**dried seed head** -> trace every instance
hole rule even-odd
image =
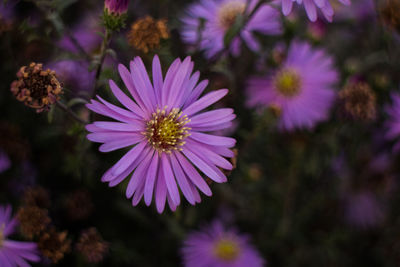
[[[156,20],[149,16],[138,20],[132,24],[131,29],[128,35],[128,40],[131,46],[145,53],[149,52],[160,47],[160,43],[161,39],[165,39],[169,38],[169,34],[167,25],[167,21],[164,19]]]
[[[355,82],[347,85],[344,89],[339,92],[339,98],[341,102],[341,111],[345,116],[355,120],[366,121],[370,121],[376,118],[376,95],[368,84],[363,82]]]
[[[49,218],[47,209],[43,209],[36,206],[28,206],[26,207],[22,207],[18,210],[17,215],[18,221],[19,219],[21,233],[28,239],[32,239],[46,229],[47,225],[50,225],[51,219]]]
[[[383,20],[385,24],[400,32],[400,0],[384,0],[384,2],[381,6],[380,12]]]
[[[23,197],[23,202],[25,206],[36,206],[40,208],[49,208],[50,206],[50,199],[48,191],[42,187],[38,186],[34,186],[36,187],[28,187],[25,191]]]
[[[67,239],[67,231],[61,232],[57,232],[54,228],[50,228],[50,229],[42,234],[39,239],[38,243],[38,247],[42,254],[49,259],[54,263],[56,263],[64,257],[64,255],[70,251],[71,240]]]
[[[50,106],[60,99],[60,94],[62,94],[62,87],[56,76],[55,72],[49,69],[43,70],[42,64],[32,63],[30,65],[21,67],[17,74],[18,80],[11,83],[11,91],[18,100],[25,103],[25,105],[35,109],[39,112],[44,110],[48,110]]]
[[[93,263],[97,263],[102,261],[109,248],[109,244],[103,240],[102,236],[98,232],[95,228],[90,228],[84,231],[83,231],[75,248],[85,257],[88,262]]]

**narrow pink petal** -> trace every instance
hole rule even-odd
[[[153,192],[157,175],[159,168],[159,157],[158,153],[154,153],[151,163],[149,167],[149,170],[147,174],[146,179],[144,191],[144,199],[147,206],[151,204]]]
[[[178,190],[174,175],[171,168],[171,164],[169,158],[170,157],[165,154],[167,153],[162,153],[161,158],[161,167],[164,174],[165,182],[170,196],[174,204],[177,206],[180,204],[180,199],[179,190]]]
[[[157,179],[155,198],[156,206],[158,213],[162,213],[165,207],[165,203],[167,194],[167,190],[164,176],[163,171],[160,171],[158,176]]]
[[[138,187],[145,178],[145,174],[148,170],[150,163],[150,161],[153,155],[154,151],[153,149],[149,149],[149,150],[142,162],[140,162],[138,166],[135,171],[134,171],[130,180],[128,184],[126,192],[126,196],[127,198],[131,198]]]
[[[197,141],[210,145],[220,146],[229,147],[234,147],[236,143],[236,140],[232,138],[220,136],[212,135],[203,133],[195,132],[191,132],[190,138],[191,138]]]
[[[190,204],[194,205],[195,204],[195,200],[193,194],[186,176],[178,162],[174,153],[172,153],[170,158],[172,166],[172,168],[175,174],[175,176],[183,194],[186,198]]]
[[[142,136],[132,136],[128,138],[123,138],[116,140],[108,142],[100,146],[99,149],[100,152],[108,152],[112,151],[129,146],[136,144],[144,139],[144,137]]]
[[[170,66],[165,77],[164,83],[161,92],[161,106],[163,107],[168,104],[167,100],[171,89],[171,84],[179,67],[181,63],[180,59],[178,57]]]
[[[216,91],[209,93],[193,103],[189,106],[183,110],[183,114],[190,116],[196,113],[213,104],[219,100],[223,97],[228,93],[228,89],[221,89]]]
[[[105,130],[118,131],[127,131],[127,132],[131,131],[133,132],[142,131],[144,130],[144,126],[138,121],[134,124],[121,123],[117,122],[99,121],[95,121],[93,124],[98,127]]]
[[[156,54],[153,59],[152,67],[153,81],[153,85],[155,90],[155,94],[157,103],[157,105],[161,106],[161,92],[163,85],[163,78],[161,66],[159,58]]]
[[[113,80],[109,80],[109,85],[111,90],[120,103],[130,110],[137,116],[142,118],[145,117],[144,114],[143,110],[135,103],[125,94],[122,91],[115,83]]]
[[[112,176],[117,176],[127,169],[132,162],[138,157],[143,150],[147,144],[146,142],[141,142],[124,155],[113,167],[111,173]]]
[[[190,94],[187,98],[185,102],[184,103],[183,108],[185,108],[187,107],[197,100],[200,96],[204,90],[207,86],[209,82],[208,80],[204,80],[200,82],[196,87]]]
[[[132,96],[137,103],[141,108],[142,110],[146,110],[145,106],[133,83],[132,77],[130,72],[129,71],[124,65],[120,64],[119,63],[118,69],[121,77],[124,82],[125,85]]]
[[[208,185],[193,166],[180,152],[178,152],[174,154],[177,157],[178,161],[185,172],[187,176],[196,187],[200,189],[205,195],[209,196],[213,195]]]
[[[192,139],[188,138],[187,139],[187,146],[191,146],[190,147],[195,154],[204,159],[206,159],[217,166],[227,170],[232,170],[233,168],[232,164],[229,161],[224,158],[220,156],[211,149],[209,149],[201,144]]]

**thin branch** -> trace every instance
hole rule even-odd
[[[57,101],[56,104],[60,109],[64,111],[72,118],[80,123],[84,124],[84,125],[88,124],[88,122],[79,117],[79,116],[64,104],[61,102]]]
[[[111,40],[112,33],[106,28],[105,31],[105,33],[101,47],[100,54],[100,59],[96,69],[95,80],[93,90],[92,88],[91,98],[94,98],[96,94],[97,89],[99,85],[99,80],[102,70],[103,65],[105,58],[107,49]]]

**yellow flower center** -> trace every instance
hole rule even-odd
[[[237,243],[233,240],[225,239],[221,239],[215,244],[214,251],[215,255],[220,259],[226,261],[230,261],[234,260],[238,257],[240,250],[240,249]]]
[[[301,79],[299,75],[295,70],[289,69],[284,69],[279,72],[275,78],[274,84],[279,93],[280,93],[284,96],[288,97],[292,97],[299,94],[300,93],[301,85]]]
[[[245,10],[246,6],[246,4],[240,1],[233,1],[222,4],[218,11],[218,20],[221,27],[226,30],[230,28],[234,23],[238,15],[243,14]]]
[[[169,113],[166,112],[167,106],[163,110],[157,109],[157,111],[152,114],[151,120],[147,122],[146,132],[143,133],[146,137],[148,141],[154,148],[160,152],[165,152],[169,153],[173,150],[181,150],[181,148],[185,143],[184,139],[191,134],[187,132],[191,129],[183,126],[190,121],[186,115],[182,116],[182,112],[177,108],[172,109]]]
[[[4,230],[5,226],[3,223],[0,227],[0,249],[2,246],[5,238],[4,235]]]

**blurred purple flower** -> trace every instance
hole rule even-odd
[[[320,9],[326,19],[330,22],[332,22],[332,19],[334,14],[334,10],[330,2],[330,0],[282,0],[282,11],[285,16],[289,15],[291,13],[294,1],[295,2],[300,5],[303,3],[308,17],[313,22],[317,20],[317,10]],[[339,0],[342,4],[346,5],[350,5],[351,4],[351,0]]]
[[[237,16],[242,15],[246,11],[246,15],[250,14],[253,10],[258,1],[256,0],[251,0],[248,8],[246,9],[247,0],[200,0],[199,2],[192,5],[187,9],[186,14],[181,20],[183,24],[181,34],[183,39],[187,44],[194,45],[198,44],[202,50],[205,50],[206,56],[210,58],[224,49],[224,39],[226,32],[234,25]],[[282,32],[279,12],[266,4],[261,6],[247,23],[238,36],[233,39],[229,48],[231,53],[236,56],[240,53],[241,40],[243,40],[250,49],[254,51],[260,50],[260,46],[252,32],[256,32],[268,35],[275,35]],[[204,24],[202,28],[202,20],[204,20]]]
[[[102,39],[100,35],[96,33],[101,29],[98,23],[98,17],[90,14],[91,15],[85,16],[84,20],[74,27],[71,32],[71,36],[76,40],[86,53],[90,53],[97,48],[98,48],[101,43]],[[79,53],[79,50],[71,39],[69,35],[64,35],[62,39],[58,41],[58,46],[72,53]]]
[[[11,167],[11,162],[7,154],[1,149],[0,150],[0,173],[1,173],[7,170]]]
[[[49,63],[47,67],[55,71],[59,80],[71,90],[76,93],[81,92],[87,92],[92,90],[95,77],[95,73],[88,71],[89,65],[86,61],[80,60],[72,60],[68,59]]]
[[[385,110],[389,117],[387,122],[386,123],[386,133],[385,135],[386,139],[390,140],[397,139],[400,135],[400,94],[396,92],[391,94],[392,104],[385,107]],[[397,141],[393,149],[396,153],[399,152],[400,148],[400,142],[398,141]]]
[[[288,55],[281,68],[270,76],[261,78],[250,78],[247,89],[248,97],[247,105],[251,107],[258,106],[268,106],[276,108],[280,111],[280,128],[291,130],[295,128],[310,128],[314,127],[316,123],[327,119],[335,97],[335,93],[332,86],[337,80],[338,75],[333,66],[332,58],[322,50],[313,49],[308,43],[298,42],[293,42],[289,49]]]
[[[105,9],[110,13],[114,13],[120,15],[127,12],[128,8],[129,0],[105,0]]]
[[[250,243],[248,236],[239,233],[234,229],[225,229],[221,222],[215,220],[212,224],[205,227],[200,231],[192,232],[187,238],[181,251],[185,267],[244,267],[242,266],[260,267],[264,266],[264,261],[254,247]]]
[[[230,170],[233,165],[223,157],[233,157],[234,153],[229,149],[235,145],[235,139],[203,133],[224,129],[230,127],[235,116],[232,109],[223,108],[205,112],[201,111],[218,101],[228,93],[227,89],[217,90],[199,98],[209,81],[198,81],[200,75],[198,71],[192,74],[194,64],[188,56],[182,63],[178,58],[173,62],[163,80],[159,57],[155,56],[153,60],[152,70],[153,84],[151,82],[141,58],[137,57],[130,63],[130,72],[124,65],[119,65],[119,72],[134,101],[121,91],[113,81],[109,82],[112,92],[126,109],[121,108],[111,104],[98,96],[99,101],[93,100],[86,106],[93,111],[114,119],[120,122],[97,121],[85,127],[91,132],[87,137],[90,141],[104,143],[99,149],[103,153],[131,146],[135,146],[101,177],[103,182],[109,182],[111,187],[117,185],[133,172],[125,194],[129,198],[133,197],[132,204],[136,206],[144,195],[145,204],[150,205],[154,190],[155,200],[158,212],[162,213],[167,198],[171,209],[175,210],[180,203],[180,197],[177,182],[183,194],[192,205],[200,201],[200,196],[196,187],[206,195],[211,196],[210,189],[193,165],[214,181],[220,183],[227,181],[226,177],[218,167]]]
[[[34,242],[29,242],[15,241],[7,239],[7,237],[15,232],[15,229],[18,223],[16,218],[11,218],[11,214],[12,210],[10,205],[5,206],[0,206],[0,266],[6,266],[10,267],[19,266],[30,266],[27,261],[37,262],[41,259],[38,255],[37,246]]]
[[[343,7],[345,6],[341,5],[334,6],[335,14],[335,20],[342,20],[353,19],[357,20],[362,21],[369,19],[373,19],[376,15],[375,5],[373,0],[352,0],[352,4],[351,8]]]
[[[347,222],[352,225],[363,228],[368,228],[373,227],[381,223],[384,218],[384,213],[383,206],[378,200],[376,196],[372,193],[368,191],[363,191],[347,195],[345,202],[345,217]]]
[[[0,20],[4,20],[7,23],[12,23],[15,15],[15,11],[14,9],[15,5],[20,1],[13,0],[15,1],[11,1],[11,0],[7,2],[0,1]]]

